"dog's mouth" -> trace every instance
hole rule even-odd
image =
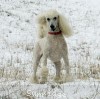
[[[54,29],[50,29],[53,31],[55,31],[55,28],[52,28]]]
[[[56,29],[54,25],[51,25],[50,27],[52,31],[56,31],[54,30]]]

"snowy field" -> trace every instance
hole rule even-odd
[[[100,0],[0,0],[0,99],[100,99]],[[37,39],[37,28],[35,19],[40,12],[47,10],[48,9],[56,9],[67,17],[71,23],[74,34],[71,38],[66,38],[66,40],[68,44],[69,56],[69,60],[71,67],[71,72],[73,76],[74,80],[73,82],[68,82],[64,84],[58,84],[51,82],[51,78],[52,79],[55,74],[55,69],[53,65],[49,61],[48,63],[48,67],[51,75],[48,77],[50,80],[48,80],[47,84],[41,85],[43,84],[31,84],[29,81],[30,76],[33,72],[32,63],[33,62],[32,57],[33,53],[34,45]]]

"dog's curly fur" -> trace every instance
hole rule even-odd
[[[41,83],[45,83],[47,81],[48,71],[47,66],[46,68],[47,62],[47,58],[49,58],[55,65],[56,70],[56,74],[55,81],[58,82],[62,82],[60,73],[61,69],[61,59],[63,58],[65,65],[66,75],[65,79],[67,79],[68,81],[70,74],[70,70],[68,56],[68,52],[67,45],[63,36],[68,37],[72,35],[72,31],[69,24],[68,25],[68,20],[66,20],[66,19],[63,15],[59,14],[56,10],[50,10],[46,12],[39,15],[37,19],[38,23],[38,37],[40,38],[38,42],[36,44],[34,50],[34,57],[33,61],[34,61],[33,65],[34,69],[33,68],[34,72],[32,78],[32,82],[34,83],[38,83],[38,79],[36,75],[37,69],[38,66],[41,58],[42,56],[42,67],[41,74],[42,78],[40,82]],[[57,35],[53,35],[47,33],[49,32],[54,32],[56,31],[61,31],[61,34]],[[54,29],[56,30],[52,30],[51,25],[54,24],[52,23],[57,24],[53,26],[53,29],[56,28]],[[50,26],[48,25],[49,23],[50,25]],[[50,22],[51,19],[51,24]],[[50,19],[47,19],[48,18]]]
[[[70,28],[68,20],[65,18],[66,17],[62,15],[55,10],[50,10],[46,12],[39,15],[37,19],[38,23],[38,31],[39,29],[38,34],[39,38],[41,38],[45,37],[48,31],[47,30],[48,27],[46,25],[46,21],[45,17],[48,16],[53,16],[51,17],[58,15],[59,15],[59,23],[60,27],[59,25],[60,29],[65,37],[68,37],[72,35],[72,29]]]

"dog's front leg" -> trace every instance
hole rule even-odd
[[[38,66],[41,58],[42,56],[41,49],[39,43],[36,43],[33,54],[33,73],[31,77],[31,82],[34,83],[38,83],[38,79],[36,75]]]
[[[31,82],[34,83],[38,83],[38,79],[36,75],[37,70],[39,63],[40,57],[36,57],[34,60],[33,67],[33,73],[31,78]]]
[[[38,64],[39,63],[35,64],[33,70],[34,70],[33,77],[33,83],[38,83],[38,79],[36,75]]]
[[[43,57],[42,67],[41,72],[41,78],[40,83],[43,84],[47,81],[48,72],[47,65],[47,55],[44,54]]]
[[[62,83],[62,80],[60,76],[61,70],[61,61],[57,61],[59,62],[54,62],[56,69],[56,73],[55,82],[60,83]]]

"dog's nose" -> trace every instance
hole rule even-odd
[[[54,29],[54,25],[49,26],[52,28],[50,29]]]

